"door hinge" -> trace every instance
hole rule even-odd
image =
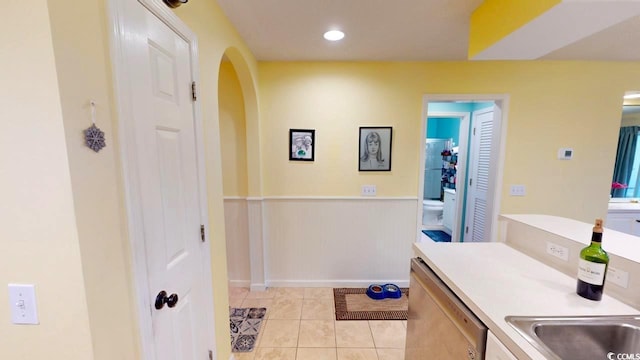
[[[192,100],[194,101],[198,100],[197,99],[196,83],[194,80],[191,85],[192,95]]]
[[[204,242],[205,242],[205,229],[204,225],[201,225],[200,229],[201,237],[201,241]]]
[[[465,234],[468,234],[469,227],[467,225],[465,229]]]
[[[477,134],[476,133],[476,128],[473,128],[473,135]],[[195,88],[195,84],[194,82],[194,86]],[[195,101],[195,98],[194,99]]]
[[[213,360],[213,354],[212,350],[209,350],[208,353],[209,360]]]
[[[469,181],[469,186],[473,185],[472,184],[472,178],[470,178]]]

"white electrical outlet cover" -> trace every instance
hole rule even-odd
[[[567,262],[569,257],[568,248],[559,245],[554,243],[548,242],[547,243],[547,253],[560,259],[561,259]]]
[[[607,274],[606,281],[613,283],[620,286],[624,288],[628,288],[629,277],[629,273],[625,271],[615,268],[609,266],[607,270]]]
[[[525,196],[526,192],[525,187],[525,185],[511,185],[510,188],[510,195],[513,196]]]
[[[362,185],[361,190],[361,195],[364,196],[375,196],[376,194],[376,185]]]

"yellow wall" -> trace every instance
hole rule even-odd
[[[106,0],[86,0],[81,3],[39,0],[9,1],[0,15],[0,79],[0,109],[5,126],[0,139],[2,161],[0,223],[3,250],[0,256],[0,285],[12,282],[36,284],[41,325],[35,326],[16,326],[10,324],[8,311],[0,311],[0,337],[6,346],[0,346],[0,359],[140,359],[135,294],[132,276],[130,246],[127,236],[116,111],[113,102],[113,88],[108,34],[110,30]],[[218,359],[229,358],[228,310],[220,147],[217,101],[219,64],[223,53],[232,47],[232,57],[243,66],[239,72],[243,93],[254,90],[255,61],[213,0],[192,2],[178,12],[200,38],[200,93],[204,120],[206,125],[210,220],[217,351]],[[106,134],[107,147],[96,154],[84,146],[82,130],[91,125],[89,99],[97,100],[97,124]],[[256,95],[249,93],[254,105],[248,107],[255,122],[257,117]],[[5,309],[9,308],[6,297],[0,297],[0,306]]]
[[[216,339],[218,359],[229,359],[230,351],[228,313],[228,299],[226,250],[223,199],[223,188],[220,128],[218,105],[219,98],[218,93],[219,68],[223,55],[227,55],[233,63],[242,87],[244,100],[246,107],[247,124],[257,121],[257,107],[256,96],[253,92],[255,80],[257,76],[257,65],[255,59],[237,33],[228,21],[215,1],[192,1],[176,10],[176,14],[198,35],[200,78],[199,89],[204,127],[205,143],[205,153],[209,216],[209,226],[211,238],[211,251],[213,282],[214,306],[216,317]]]
[[[246,126],[244,104],[241,86],[232,63],[225,60],[221,65],[218,91],[220,112],[220,129],[222,164],[223,186],[224,195],[246,197],[248,194],[247,175]]]
[[[262,125],[262,138],[270,140],[262,146],[265,196],[358,196],[362,184],[376,184],[378,196],[418,196],[418,168],[423,94],[506,94],[510,96],[501,208],[504,213],[542,213],[569,217],[585,221],[605,215],[620,120],[622,97],[625,91],[636,88],[640,77],[640,66],[635,63],[559,62],[521,62],[364,63],[260,63],[260,102]],[[358,127],[369,125],[393,125],[392,172],[359,173],[357,169]],[[288,128],[316,128],[316,162],[288,162]],[[508,197],[508,184],[525,184],[527,193],[526,197]],[[561,147],[573,147],[575,154],[572,161],[556,160],[557,150]]]
[[[63,115],[60,102],[47,4],[46,0],[5,1],[0,15],[0,116],[3,126],[0,136],[0,239],[2,247],[0,262],[0,359],[22,360],[41,359],[93,359],[91,337],[78,237],[63,124]],[[7,283],[20,283],[35,284],[40,325],[14,325],[10,322]]]
[[[124,226],[126,222],[120,170],[120,150],[117,137],[116,111],[113,103],[107,16],[105,0],[87,0],[80,2],[50,1],[50,13],[54,47],[70,169],[82,261],[95,359],[139,359],[139,342],[135,296],[133,285],[129,243]],[[91,125],[89,99],[97,101],[97,126],[105,132],[107,147],[96,153],[84,145],[82,131]]]
[[[625,90],[637,89],[640,69],[636,63],[525,62],[439,63],[265,63],[260,65],[261,123],[257,121],[255,82],[258,64],[214,1],[192,1],[176,12],[199,37],[200,98],[205,126],[208,196],[218,359],[229,358],[226,258],[223,206],[223,187],[218,86],[220,61],[226,52],[235,66],[245,107],[248,154],[261,153],[247,158],[246,193],[272,195],[359,195],[361,184],[377,184],[379,196],[416,196],[418,191],[418,149],[423,93],[506,93],[511,95],[502,206],[503,212],[537,212],[566,216],[585,221],[604,215],[619,126],[621,97]],[[13,346],[0,346],[0,359],[138,359],[139,349],[128,243],[126,236],[119,158],[107,36],[108,26],[104,0],[84,0],[82,4],[54,1],[30,0],[8,2],[0,15],[0,79],[0,117],[6,126],[0,137],[1,168],[0,185],[0,238],[4,242],[0,258],[0,285],[12,282],[36,284],[41,324],[37,326],[11,326],[7,311],[0,311],[0,338]],[[357,127],[366,125],[392,125],[394,129],[392,173],[357,173]],[[288,162],[288,128],[316,128],[316,162]],[[88,98],[98,101],[98,124],[107,134],[107,148],[96,154],[83,147],[81,130],[89,125]],[[507,185],[512,183],[527,184],[527,197],[507,198]],[[574,161],[554,160],[558,147],[574,147]],[[8,309],[7,298],[0,297],[0,308]],[[242,195],[243,184],[238,183],[237,194]]]
[[[552,8],[561,2],[561,0],[521,0],[517,1],[509,0],[485,0],[473,13],[470,20],[469,40],[468,59],[472,58],[482,51],[493,45],[503,38]]]

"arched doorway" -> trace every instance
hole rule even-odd
[[[262,230],[262,201],[259,129],[257,105],[254,82],[244,60],[236,49],[228,48],[221,60],[218,85],[219,119],[220,128],[223,188],[225,220],[227,268],[230,287],[250,288],[254,290],[265,290]]]

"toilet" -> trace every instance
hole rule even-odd
[[[423,210],[422,225],[435,225],[442,224],[443,207],[444,203],[438,200],[423,200]]]

